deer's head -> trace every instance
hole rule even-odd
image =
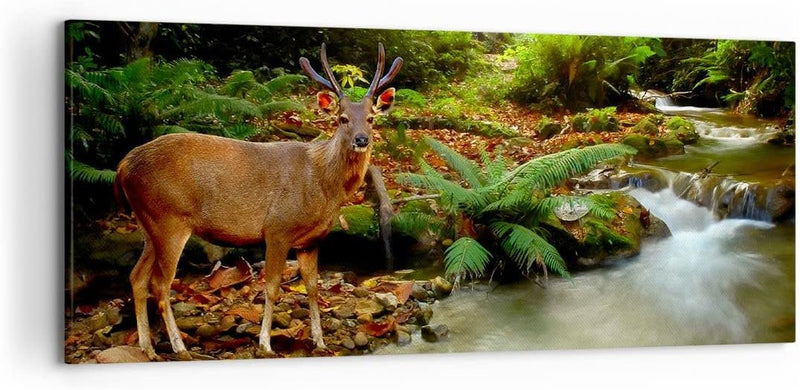
[[[382,77],[384,65],[385,54],[383,45],[379,43],[378,48],[378,58],[376,71],[367,93],[361,101],[353,102],[347,97],[331,71],[327,58],[325,44],[322,44],[320,53],[323,70],[327,76],[327,79],[315,71],[305,57],[300,58],[301,67],[310,77],[328,90],[317,93],[317,100],[320,107],[329,114],[335,117],[338,123],[337,136],[342,137],[349,141],[353,151],[360,153],[368,151],[372,138],[372,124],[374,116],[382,114],[388,111],[394,100],[395,88],[385,89],[386,85],[399,73],[403,60],[399,57],[395,59],[387,74]]]

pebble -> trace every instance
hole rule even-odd
[[[206,338],[211,337],[216,334],[216,330],[213,325],[208,324],[204,324],[197,328],[196,335]]]
[[[287,312],[291,310],[291,306],[287,303],[285,302],[281,302],[276,305],[275,306],[275,311],[278,312]]]
[[[419,311],[415,315],[416,323],[420,325],[427,325],[430,321],[433,315],[433,311],[429,304],[424,303],[420,302],[419,305]]]
[[[356,345],[355,344],[354,340],[347,336],[346,336],[341,339],[341,346],[347,349],[354,349]]]
[[[184,317],[176,319],[176,324],[179,329],[185,331],[190,330],[194,330],[198,328],[202,325],[206,323],[205,319],[201,316],[194,316],[192,317]]]
[[[381,304],[385,309],[389,311],[393,311],[397,309],[399,302],[396,296],[392,293],[376,293],[375,296],[377,302]]]
[[[449,330],[446,325],[440,324],[438,325],[427,325],[422,327],[421,331],[422,337],[425,341],[432,342],[438,342],[447,337]]]
[[[363,313],[357,317],[357,321],[362,324],[364,324],[369,323],[373,321],[373,317],[372,314],[368,313]]]
[[[364,298],[369,296],[370,295],[370,291],[364,287],[359,286],[359,287],[354,288],[352,292],[354,295],[360,298]]]
[[[407,345],[411,343],[411,336],[410,334],[403,331],[397,331],[396,338],[396,342],[398,346],[403,346]]]
[[[451,292],[453,287],[451,283],[442,277],[438,276],[432,280],[433,288],[434,291],[438,297],[443,297],[449,295]]]
[[[292,318],[300,319],[304,319],[309,317],[310,315],[310,310],[305,308],[299,308],[292,310],[291,314]]]
[[[426,301],[428,298],[428,291],[424,287],[420,285],[415,283],[413,287],[412,288],[411,296],[415,299],[419,301]]]
[[[341,328],[342,324],[342,321],[338,319],[329,317],[325,317],[322,321],[322,326],[325,331],[335,331]]]
[[[345,319],[353,317],[355,313],[355,302],[348,302],[341,305],[333,310],[333,315],[340,319]]]
[[[274,312],[272,319],[274,324],[282,328],[286,328],[289,327],[292,318],[291,317],[289,313],[285,312],[276,312],[275,314]]]
[[[369,342],[369,340],[365,332],[359,332],[355,334],[354,341],[356,347],[362,348],[367,346]]]

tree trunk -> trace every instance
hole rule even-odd
[[[394,214],[392,203],[387,193],[380,169],[375,166],[370,166],[365,177],[367,184],[367,197],[375,203],[379,217],[379,233],[384,245],[384,251],[387,271],[392,272],[394,267],[394,261],[391,247],[392,233],[391,221]]]

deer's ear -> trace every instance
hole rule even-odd
[[[374,113],[379,114],[387,112],[391,107],[393,103],[395,95],[395,88],[390,88],[380,94],[377,98],[375,104],[373,108]]]
[[[334,114],[337,110],[337,105],[336,97],[332,94],[327,91],[322,91],[317,93],[317,101],[320,108],[324,111],[329,114]]]

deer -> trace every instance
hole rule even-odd
[[[327,235],[340,208],[361,186],[370,161],[373,117],[387,112],[394,102],[395,88],[385,88],[400,71],[404,60],[398,56],[384,76],[384,46],[379,43],[376,71],[365,96],[359,101],[350,101],[330,70],[324,42],[320,51],[322,68],[327,78],[320,75],[305,57],[300,58],[301,69],[324,88],[316,96],[319,107],[338,121],[337,129],[330,139],[310,142],[251,142],[193,133],[180,133],[164,135],[131,150],[118,164],[114,186],[114,192],[118,202],[132,211],[143,236],[143,250],[129,277],[132,288],[139,346],[150,360],[161,360],[152,346],[147,309],[147,299],[153,298],[163,319],[172,349],[180,360],[191,360],[176,323],[170,303],[170,290],[184,246],[192,234],[212,243],[235,247],[265,244],[265,262],[258,279],[264,283],[265,301],[258,349],[259,355],[275,356],[269,343],[274,303],[279,296],[281,276],[290,250],[295,249],[300,273],[307,290],[312,340],[317,349],[325,350],[318,301],[318,241]]]

